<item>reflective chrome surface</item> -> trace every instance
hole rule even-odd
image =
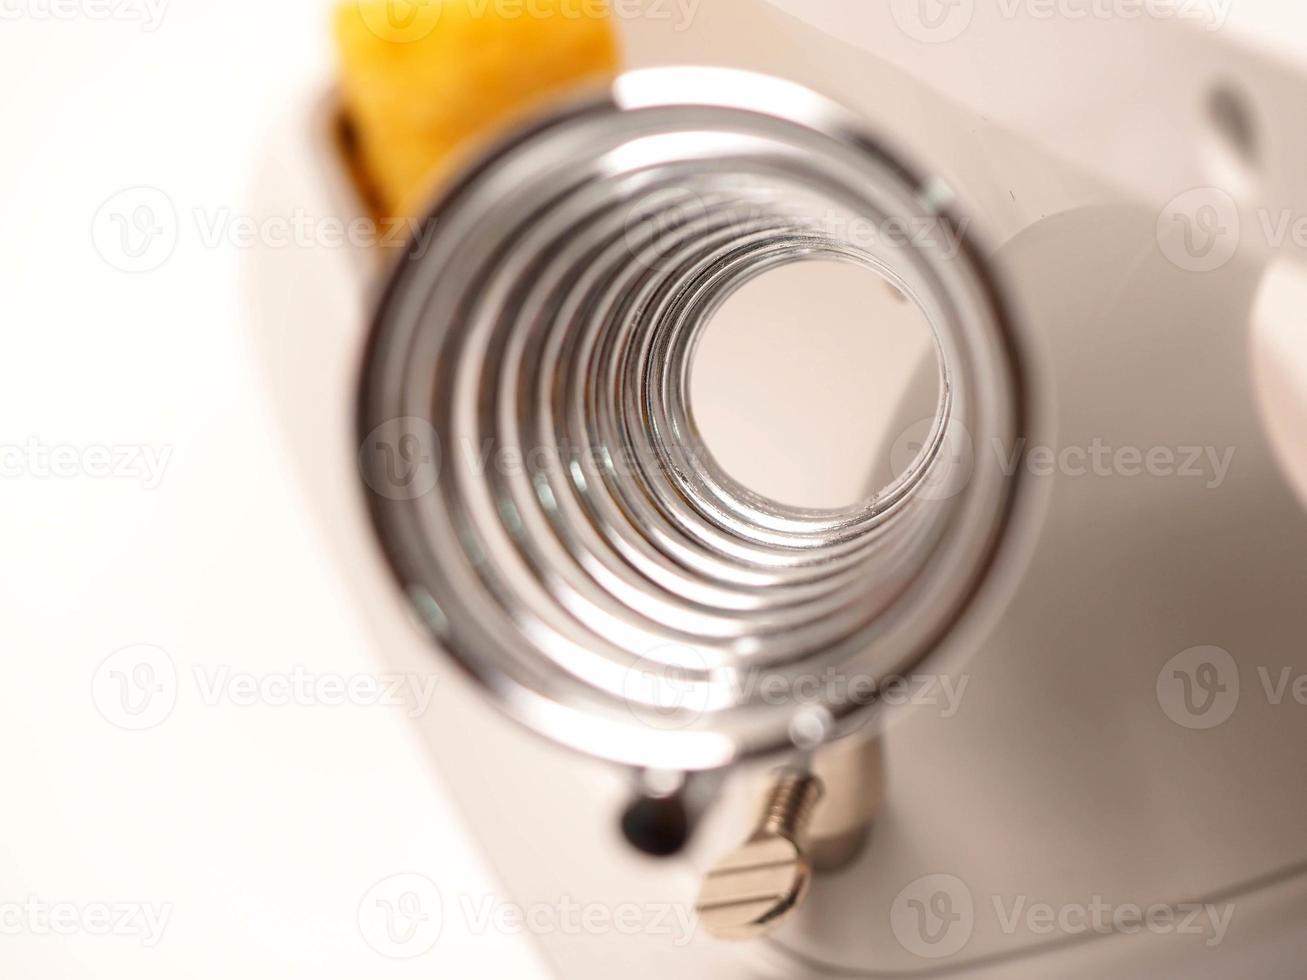
[[[716,768],[745,755],[820,742],[862,724],[876,707],[875,684],[920,665],[972,601],[1004,536],[1020,468],[1004,473],[1000,457],[971,447],[1021,444],[1024,396],[1012,330],[964,223],[947,211],[947,189],[916,176],[838,107],[795,85],[721,69],[662,69],[623,76],[606,95],[561,111],[488,154],[436,204],[381,301],[362,382],[359,424],[369,501],[382,543],[419,616],[437,642],[495,694],[511,715],[564,744],[622,763],[673,770]],[[818,258],[856,263],[884,277],[920,308],[935,332],[941,375],[938,415],[922,424],[919,449],[891,484],[850,508],[811,511],[770,501],[731,479],[701,445],[687,393],[697,337],[731,291],[778,264]],[[759,675],[783,684],[836,676],[818,705],[759,697]]]

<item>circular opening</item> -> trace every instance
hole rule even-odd
[[[690,394],[694,420],[705,448],[728,475],[754,492],[785,506],[841,510],[868,500],[895,480],[890,448],[915,422],[935,416],[940,396],[939,366],[929,320],[919,306],[875,270],[848,262],[826,259],[794,262],[765,271],[729,296],[704,328],[693,359]]]
[[[900,676],[925,664],[973,604],[994,601],[990,570],[1023,557],[1001,548],[1015,522],[1028,522],[1030,494],[1015,495],[1022,474],[989,452],[960,467],[966,445],[1020,445],[1027,435],[1018,345],[983,258],[959,240],[961,225],[928,205],[925,184],[816,94],[727,72],[671,69],[626,76],[614,96],[542,122],[478,164],[433,207],[420,247],[396,267],[373,326],[359,400],[358,438],[405,418],[428,424],[441,459],[437,484],[422,495],[371,493],[367,501],[387,556],[436,643],[463,665],[516,719],[568,746],[641,769],[699,771],[849,733],[881,715],[867,684],[838,681]],[[371,488],[393,453],[367,453],[363,477]],[[869,506],[868,486],[890,486]],[[702,206],[668,211],[686,197]]]

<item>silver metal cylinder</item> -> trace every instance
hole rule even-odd
[[[516,718],[567,745],[626,764],[677,771],[716,768],[748,755],[819,743],[860,725],[874,708],[880,680],[918,667],[969,606],[1003,539],[1019,476],[977,445],[1018,446],[1025,422],[1024,391],[1014,330],[993,280],[942,186],[918,174],[839,108],[793,84],[723,70],[667,69],[624,75],[610,91],[552,114],[484,155],[436,204],[386,289],[372,334],[361,389],[359,427],[365,472],[372,515],[395,572],[435,641],[484,684]],[[920,449],[890,484],[846,509],[806,510],[770,500],[731,479],[701,443],[689,394],[696,342],[722,302],[741,285],[779,264],[820,258],[855,263],[883,277],[920,309],[934,332],[942,384],[936,416],[921,427]],[[843,677],[814,704],[758,697],[758,675],[790,685],[805,677]]]

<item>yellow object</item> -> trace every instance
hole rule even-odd
[[[435,182],[448,173],[452,154],[471,137],[482,136],[535,100],[584,81],[597,81],[612,77],[618,66],[617,41],[605,0],[354,0],[338,8],[335,27],[343,68],[342,90],[346,109],[356,133],[361,166],[382,211],[391,216],[412,216],[422,207]]]

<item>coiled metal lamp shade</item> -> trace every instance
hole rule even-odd
[[[1012,330],[981,260],[948,210],[943,188],[917,178],[839,108],[798,86],[759,76],[714,69],[661,69],[624,75],[603,95],[558,111],[483,156],[437,203],[389,283],[373,328],[362,379],[358,425],[369,504],[385,552],[433,641],[482,682],[514,717],[566,745],[633,766],[688,771],[722,766],[744,756],[820,742],[862,723],[876,707],[876,680],[913,670],[937,647],[972,601],[1005,535],[1017,481],[989,445],[1016,446],[1023,433],[1023,388]],[[689,393],[696,341],[720,304],[746,281],[779,264],[815,258],[857,263],[881,275],[921,310],[934,331],[941,376],[939,412],[923,429],[920,452],[891,485],[846,509],[806,510],[771,501],[732,480],[700,443]],[[861,678],[804,703],[760,696],[759,678],[789,686],[807,677]],[[866,235],[890,222],[928,234]]]

